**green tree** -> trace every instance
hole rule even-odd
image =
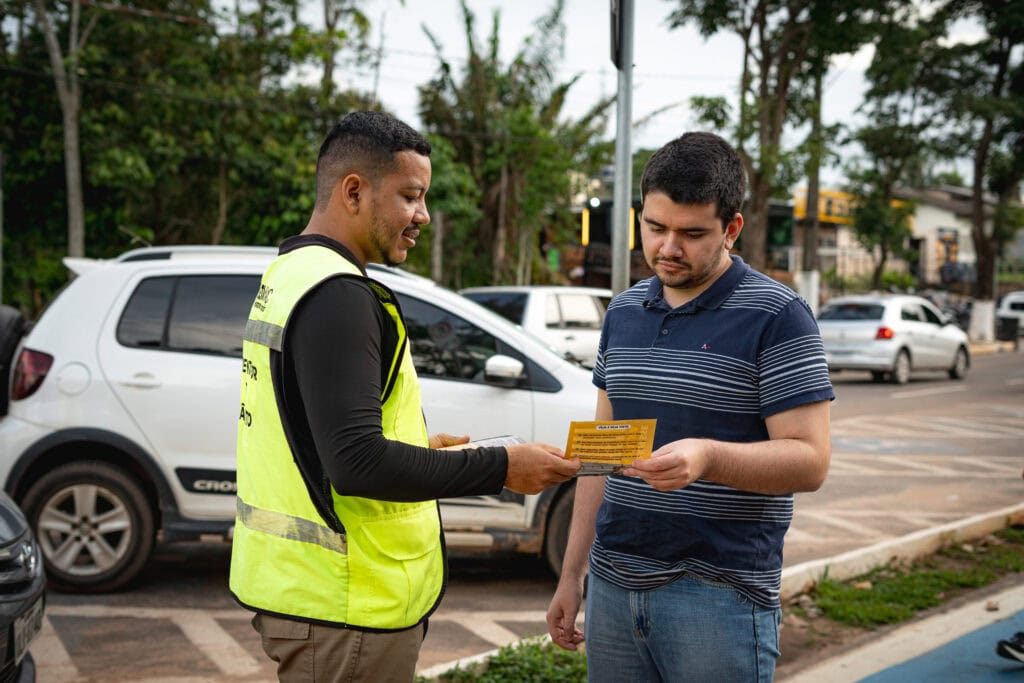
[[[563,2],[559,0],[537,23],[537,29],[506,67],[500,59],[500,14],[495,12],[485,50],[480,49],[475,33],[475,16],[463,0],[461,8],[469,56],[460,78],[444,56],[442,44],[424,27],[439,59],[439,73],[420,89],[420,115],[429,133],[450,139],[457,160],[467,167],[481,190],[480,220],[464,249],[477,257],[461,271],[466,284],[531,282],[533,264],[539,257],[538,241],[542,230],[552,224],[564,231],[570,230],[568,211],[570,171],[593,172],[606,158],[595,140],[605,128],[609,101],[600,102],[578,120],[564,121],[560,118],[566,95],[579,77],[557,84],[553,72],[564,41]]]
[[[1022,135],[1021,123],[1024,119],[1024,92],[1020,77],[1013,78],[1022,68],[1021,49],[1024,44],[1024,0],[951,0],[946,9],[953,19],[966,15],[980,21],[987,35],[976,42],[947,47],[951,77],[939,84],[948,87],[939,93],[959,123],[971,132],[972,143],[968,148],[972,153],[972,235],[977,261],[975,300],[991,302],[995,299],[994,284],[995,261],[1009,235],[997,229],[986,230],[985,192],[987,172],[993,169],[992,157],[1007,138]],[[972,322],[972,334],[991,339],[991,320],[988,329],[981,329]],[[993,180],[998,185],[1009,179],[1004,175]],[[995,168],[1012,168],[1012,163],[996,164]],[[978,322],[984,322],[984,316],[979,316]]]
[[[471,237],[481,216],[479,206],[480,192],[468,167],[455,159],[455,150],[448,140],[439,136],[430,136],[433,149],[431,156],[432,176],[428,199],[428,208],[432,222],[421,229],[418,248],[410,251],[406,266],[410,270],[430,277],[440,284],[455,289],[463,287],[463,272],[474,268],[479,255],[462,246],[472,242]]]
[[[992,212],[986,205],[985,189],[1013,194],[1013,169],[1017,137],[1023,129],[1024,91],[1017,76],[1022,66],[1021,49],[1024,44],[1024,0],[947,0],[934,7],[934,12],[924,18],[910,15],[905,33],[909,38],[888,43],[881,40],[870,75],[872,94],[888,96],[891,107],[915,114],[914,122],[922,124],[919,141],[950,157],[970,158],[973,167],[971,212],[972,236],[976,258],[976,275],[970,334],[975,338],[992,338],[994,329],[994,280],[995,260],[1009,236],[1008,212],[997,210],[992,229],[987,226]],[[974,22],[984,30],[982,38],[951,43],[944,38],[951,27],[964,20]]]
[[[676,0],[677,7],[669,16],[670,26],[677,27],[693,22],[705,38],[724,30],[736,34],[743,43],[743,60],[739,83],[738,111],[734,123],[736,146],[744,160],[750,184],[750,198],[744,212],[746,218],[741,251],[752,267],[762,269],[766,266],[767,214],[769,198],[776,194],[788,194],[784,185],[792,176],[785,171],[798,165],[793,156],[782,148],[781,140],[786,124],[793,119],[807,120],[807,106],[793,108],[791,103],[800,90],[822,75],[830,57],[853,51],[872,36],[871,27],[878,16],[888,11],[892,3],[854,0],[817,0],[799,3],[781,0]],[[706,123],[731,118],[729,108],[716,98],[702,98],[691,103]]]

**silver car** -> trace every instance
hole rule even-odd
[[[831,371],[851,370],[870,371],[875,382],[889,380],[896,384],[905,384],[914,370],[945,370],[951,379],[964,379],[970,364],[967,335],[924,298],[908,295],[871,295],[835,297],[823,308],[818,317],[818,324],[822,335],[828,365]]]

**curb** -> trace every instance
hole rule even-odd
[[[975,341],[969,343],[969,351],[971,356],[984,355],[1006,352],[1013,352],[1019,349],[1018,344],[1011,341],[991,341],[989,342]]]
[[[808,591],[824,576],[836,580],[843,580],[863,574],[895,560],[912,560],[935,552],[954,543],[970,541],[1015,524],[1024,523],[1024,502],[940,526],[926,529],[832,557],[807,562],[783,569],[781,578],[780,599],[783,603]],[[418,676],[435,678],[454,668],[464,668],[482,662],[498,653],[501,647],[483,653],[437,665],[417,672]],[[547,634],[522,639],[510,645],[533,642],[551,642]]]
[[[926,529],[851,551],[829,558],[814,560],[783,569],[781,579],[780,600],[784,602],[810,590],[824,577],[840,581],[864,574],[889,562],[911,560],[933,553],[952,544],[976,539],[1011,525],[1024,522],[1024,502],[991,512],[977,515],[940,526]]]
[[[867,644],[794,673],[785,679],[785,683],[818,683],[825,680],[831,683],[855,683],[875,674],[883,672],[938,649],[977,630],[1008,620],[1024,610],[1024,586],[1017,586],[988,596],[982,601],[965,605],[957,609],[904,625]],[[996,603],[998,610],[989,610],[986,603]],[[958,677],[952,677],[947,680],[965,680]],[[1011,681],[1013,673],[1005,678]],[[991,655],[991,644],[987,650]]]

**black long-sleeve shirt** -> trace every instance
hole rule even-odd
[[[387,439],[382,433],[382,364],[389,366],[397,338],[396,326],[365,282],[343,275],[326,280],[311,291],[298,303],[288,323],[275,379],[281,383],[289,439],[304,472],[323,472],[339,494],[407,502],[458,496],[497,494],[501,491],[507,472],[507,453],[503,447],[456,450],[434,450]],[[358,266],[356,259],[339,242],[320,236],[297,236],[282,242],[281,254],[313,243],[333,249]]]

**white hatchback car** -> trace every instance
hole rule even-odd
[[[970,364],[968,336],[924,298],[910,295],[863,295],[833,298],[819,313],[818,324],[822,337],[828,365],[831,371],[852,370],[870,371],[876,383],[888,379],[897,384],[905,384],[914,370],[945,370],[951,379],[964,379]]]
[[[1014,318],[1018,321],[1017,325],[1018,335],[1024,335],[1024,290],[1007,293],[1000,298],[996,312],[997,318]]]
[[[595,365],[604,315],[612,296],[611,289],[586,287],[533,285],[529,286],[497,286],[475,287],[459,290],[461,294],[494,311],[543,340],[559,353],[589,368]]]
[[[230,538],[235,508],[235,444],[242,332],[261,274],[277,251],[269,248],[177,247],[133,250],[112,261],[65,260],[77,276],[56,298],[8,357],[0,357],[0,371],[13,359],[9,411],[0,421],[0,482],[23,508],[41,544],[51,585],[64,590],[85,592],[113,590],[132,580],[148,559],[159,530],[164,541],[188,540],[211,534]],[[509,434],[564,447],[570,421],[592,419],[596,396],[589,373],[559,357],[543,344],[496,314],[424,278],[377,266],[370,274],[396,292],[407,320],[413,357],[420,377],[426,419],[431,432],[469,433],[475,439]],[[567,536],[574,487],[570,483],[529,497],[507,491],[499,496],[442,500],[442,515],[448,546],[454,550],[523,552],[542,555],[557,572]],[[10,336],[21,336],[10,307],[0,314],[0,353],[14,349]]]

